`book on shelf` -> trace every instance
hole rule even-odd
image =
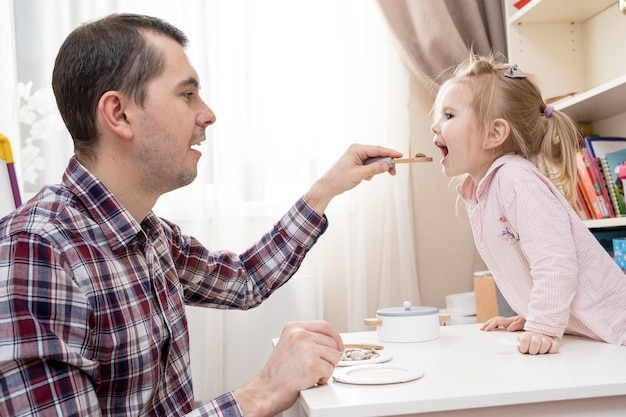
[[[624,200],[624,191],[623,180],[620,176],[620,168],[626,161],[626,146],[625,148],[607,153],[601,158],[606,180],[611,182],[611,186],[615,195],[615,198],[619,207],[619,216],[626,216],[626,203]]]
[[[600,194],[594,185],[594,180],[591,178],[588,165],[585,158],[582,150],[576,151],[576,160],[578,177],[578,181],[585,201],[594,219],[600,219],[609,217],[608,210],[602,196]]]
[[[574,208],[581,219],[582,220],[589,220],[593,219],[593,217],[589,210],[581,189],[578,183],[576,189],[577,193],[577,197]]]
[[[593,157],[603,157],[606,153],[619,150],[626,148],[626,137],[614,137],[592,136],[586,136],[585,139],[585,143],[590,152]]]
[[[624,214],[626,214],[626,207],[623,200],[619,201],[616,196],[613,182],[611,178],[607,179],[603,165],[604,158],[597,157],[593,158],[596,167],[601,189],[602,189],[610,210],[611,217],[620,217]]]
[[[623,186],[618,172],[614,172],[616,167],[608,164],[606,158],[606,154],[626,149],[626,138],[622,137],[612,137],[590,136],[585,138],[586,147],[592,158],[599,162],[604,179],[605,186],[616,218],[626,216],[626,204],[624,200]]]
[[[592,156],[590,149],[585,146],[582,150],[584,154],[585,161],[588,169],[589,175],[592,181],[597,194],[602,197],[603,211],[607,213],[609,217],[616,217],[616,215],[613,206],[613,202],[608,190],[602,168],[600,158]]]

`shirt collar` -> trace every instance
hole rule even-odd
[[[114,251],[128,245],[142,230],[141,226],[117,200],[111,192],[89,171],[73,155],[63,176],[63,183],[83,206],[86,211],[93,220],[99,224],[111,247]],[[149,216],[153,216],[152,211]]]
[[[487,171],[485,175],[480,181],[478,185],[476,185],[472,178],[468,175],[457,188],[457,191],[462,199],[467,203],[472,203],[476,204],[486,193],[489,188],[495,174],[500,167],[506,163],[512,160],[521,158],[518,154],[509,153],[500,157],[493,162]]]

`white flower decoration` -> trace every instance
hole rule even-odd
[[[22,161],[22,174],[25,182],[34,184],[38,177],[38,171],[45,169],[45,159],[41,155],[41,150],[37,143],[39,141],[44,140],[55,131],[62,131],[63,125],[61,118],[56,109],[56,105],[53,93],[51,88],[44,88],[36,90],[32,93],[33,82],[29,81],[28,83],[17,83],[18,109],[18,118],[20,123],[30,127],[27,135],[22,142],[23,146],[21,151]]]

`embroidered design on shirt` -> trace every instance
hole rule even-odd
[[[499,218],[499,221],[504,224],[504,229],[501,231],[499,236],[501,239],[508,240],[511,244],[519,241],[519,236],[515,233],[509,229],[509,227],[507,223],[509,221],[503,216]]]

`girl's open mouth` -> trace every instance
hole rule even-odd
[[[448,147],[440,143],[435,143],[435,144],[440,150],[443,157],[446,157],[448,153]]]

